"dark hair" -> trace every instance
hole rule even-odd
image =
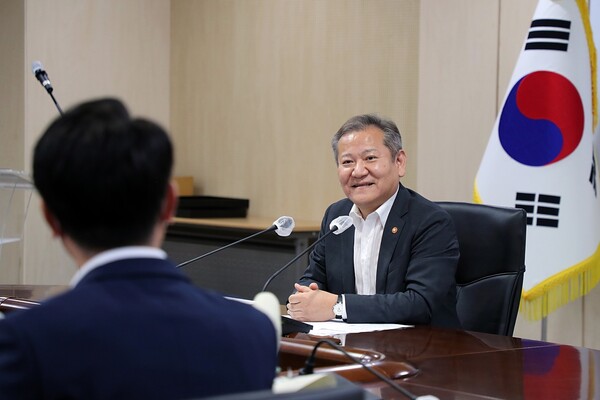
[[[148,120],[131,118],[123,103],[115,99],[100,99],[80,104],[53,121],[39,140],[34,150],[33,165],[33,176],[35,185],[49,210],[58,220],[61,230],[73,238],[79,245],[92,250],[102,250],[120,246],[144,244],[148,241],[158,220],[171,175],[173,160],[173,148],[167,133],[158,125]]]
[[[351,132],[359,132],[364,130],[370,126],[374,126],[380,129],[384,135],[384,145],[390,150],[392,158],[394,158],[402,148],[402,140],[401,135],[396,125],[393,121],[383,118],[375,114],[365,114],[361,115],[355,116],[345,122],[335,134],[332,139],[331,143],[336,163],[338,163],[338,143],[342,136]]]

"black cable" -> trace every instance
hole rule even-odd
[[[48,92],[52,99],[54,103],[60,114],[61,115],[63,115],[63,112],[60,106],[52,93],[51,89],[50,91],[49,89]]]
[[[355,363],[359,364],[368,371],[411,400],[416,400],[417,397],[397,384],[386,376],[377,371],[350,354],[341,346],[327,339],[322,339],[317,342],[310,355],[307,359],[303,368],[299,372],[300,375],[308,375],[313,373],[316,352],[319,346],[324,343],[341,352]]]

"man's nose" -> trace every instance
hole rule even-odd
[[[359,160],[360,161],[357,161],[354,168],[351,174],[355,177],[362,177],[368,174],[368,170],[367,170],[363,161]]]

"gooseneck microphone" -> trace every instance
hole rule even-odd
[[[259,235],[270,231],[274,231],[280,236],[284,237],[289,236],[292,232],[295,226],[295,222],[293,218],[288,216],[283,216],[275,220],[271,226],[261,231],[255,233],[249,236],[206,253],[181,263],[176,266],[176,268],[180,268],[186,265],[199,260],[206,257],[240,243],[250,239]]]
[[[330,223],[329,231],[320,237],[308,247],[298,254],[290,261],[270,276],[263,287],[261,293],[264,293],[272,280],[296,262],[301,257],[307,253],[319,243],[332,233],[339,235],[353,225],[352,219],[348,216],[339,216]],[[308,333],[313,327],[312,325],[292,319],[286,316],[281,316],[282,330],[281,334],[285,336],[289,334],[297,332]]]
[[[409,399],[414,400],[439,400],[437,397],[429,395],[421,396],[417,396],[400,386],[391,379],[374,368],[371,367],[349,353],[341,346],[328,339],[322,339],[316,343],[310,355],[307,359],[303,368],[299,372],[300,375],[308,375],[313,373],[316,353],[319,346],[323,344],[326,344],[342,353],[356,364],[360,365],[372,374]]]
[[[298,254],[289,262],[282,267],[270,276],[264,285],[262,289],[263,293],[265,291],[272,280],[284,271],[293,264],[301,257],[303,256],[320,242],[328,236],[333,233],[337,235],[341,234],[353,225],[352,218],[346,215],[335,218],[330,224],[329,231],[320,237],[308,247]]]
[[[53,88],[50,81],[47,73],[44,69],[42,63],[39,61],[34,61],[32,64],[32,72],[36,78],[46,90],[51,97],[60,114],[64,114],[62,110],[55,98],[53,94]]]
[[[39,61],[34,61],[32,64],[32,71],[34,75],[46,90],[49,94],[53,92],[53,88],[51,84],[47,74],[43,67],[42,63]]]

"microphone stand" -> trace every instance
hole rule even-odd
[[[52,91],[47,90],[55,105],[58,111],[61,116],[64,114],[60,106],[54,96],[52,92]]]
[[[264,285],[261,291],[266,291],[267,288],[271,281],[299,259],[299,258],[303,256],[317,244],[324,239],[329,235],[335,231],[335,228],[327,232],[316,241],[294,257],[294,258],[274,273],[270,276]]]

